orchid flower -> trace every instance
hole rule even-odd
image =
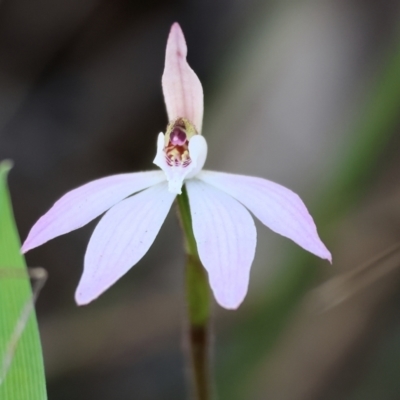
[[[242,302],[248,290],[250,268],[254,258],[256,245],[256,228],[250,212],[273,231],[290,239],[306,250],[322,258],[331,261],[331,254],[319,238],[315,224],[301,199],[290,190],[274,182],[261,178],[202,170],[207,157],[207,142],[201,134],[203,114],[203,91],[200,81],[186,61],[187,47],[180,27],[176,22],[171,28],[166,49],[165,67],[162,78],[162,85],[169,121],[165,132],[158,135],[156,156],[153,162],[162,170],[114,175],[93,181],[69,192],[56,202],[50,210],[38,220],[31,230],[22,248],[24,252],[41,245],[53,238],[81,227],[105,212],[90,238],[84,260],[84,270],[75,295],[76,301],[80,306],[91,302],[111,286],[144,256],[155,239],[176,197],[181,194],[182,186],[186,187],[191,213],[193,231],[200,259],[208,274],[209,282],[217,302],[224,308],[236,309]]]

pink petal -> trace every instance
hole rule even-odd
[[[84,264],[84,271],[75,295],[76,301],[79,305],[87,304],[96,298],[111,286],[144,256],[155,239],[166,217],[176,195],[170,193],[167,189],[167,183],[164,182],[122,201],[109,210],[100,221],[94,231],[87,248]]]
[[[256,231],[253,219],[248,211],[237,201],[225,193],[196,179],[186,182],[191,211],[194,235],[196,240],[200,259],[208,273],[211,287],[218,303],[228,309],[236,309],[242,302],[247,292],[251,264],[254,258],[256,243]]]
[[[162,81],[163,92],[168,114],[169,120],[173,121],[179,118],[186,118],[194,124],[198,132],[201,133],[203,114],[203,91],[201,83],[197,76],[188,64],[186,60],[187,48],[183,33],[178,23],[173,23],[167,43],[165,65]]]
[[[162,171],[150,171],[148,172],[121,174],[95,180],[69,192],[56,202],[50,210],[38,220],[29,233],[28,237],[22,247],[22,252],[26,252],[56,237],[82,227],[117,203],[131,194],[163,181],[165,177]]]
[[[332,260],[330,252],[319,238],[315,224],[306,207],[298,195],[286,188],[274,182],[261,178],[215,172],[207,171],[203,171],[196,177],[226,192],[238,200],[254,214],[264,224],[275,232],[287,237],[308,251],[324,259]]]

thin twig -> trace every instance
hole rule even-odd
[[[347,300],[361,291],[369,287],[375,282],[388,274],[394,270],[400,267],[400,242],[386,249],[367,262],[351,270],[329,280],[318,288],[314,292],[319,298],[321,302],[321,307],[319,312],[323,313]]]

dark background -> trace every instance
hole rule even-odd
[[[210,149],[206,168],[265,177],[289,187],[301,195],[315,218],[324,242],[333,253],[333,266],[305,254],[293,244],[258,224],[258,246],[247,299],[238,311],[230,312],[215,306],[215,366],[219,399],[330,400],[400,399],[400,255],[396,252],[388,261],[379,260],[367,269],[361,266],[400,239],[399,129],[400,125],[400,5],[398,1],[346,0],[293,1],[229,0],[145,1],[107,0],[3,0],[0,4],[0,159],[11,158],[15,164],[9,179],[16,219],[23,240],[34,222],[65,192],[95,178],[116,173],[152,169],[157,134],[165,129],[167,119],[161,91],[161,79],[167,35],[172,22],[180,22],[189,47],[189,62],[203,83],[205,95],[204,133]],[[173,211],[152,248],[139,264],[92,305],[78,309],[72,298],[81,273],[86,243],[96,223],[51,242],[27,254],[28,266],[44,266],[51,276],[39,299],[37,309],[44,351],[50,399],[176,400],[186,398],[185,370],[181,339],[184,324],[183,265],[182,238]]]

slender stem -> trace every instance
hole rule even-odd
[[[193,232],[190,212],[190,208],[186,188],[183,186],[182,194],[177,197],[179,215],[185,238],[185,245],[187,257],[186,266],[186,292],[188,316],[188,327],[187,332],[190,351],[189,352],[189,360],[192,373],[193,385],[196,400],[211,400],[211,394],[210,353],[210,333],[209,329],[210,317],[210,290],[206,271],[204,269],[199,258],[196,243]]]

